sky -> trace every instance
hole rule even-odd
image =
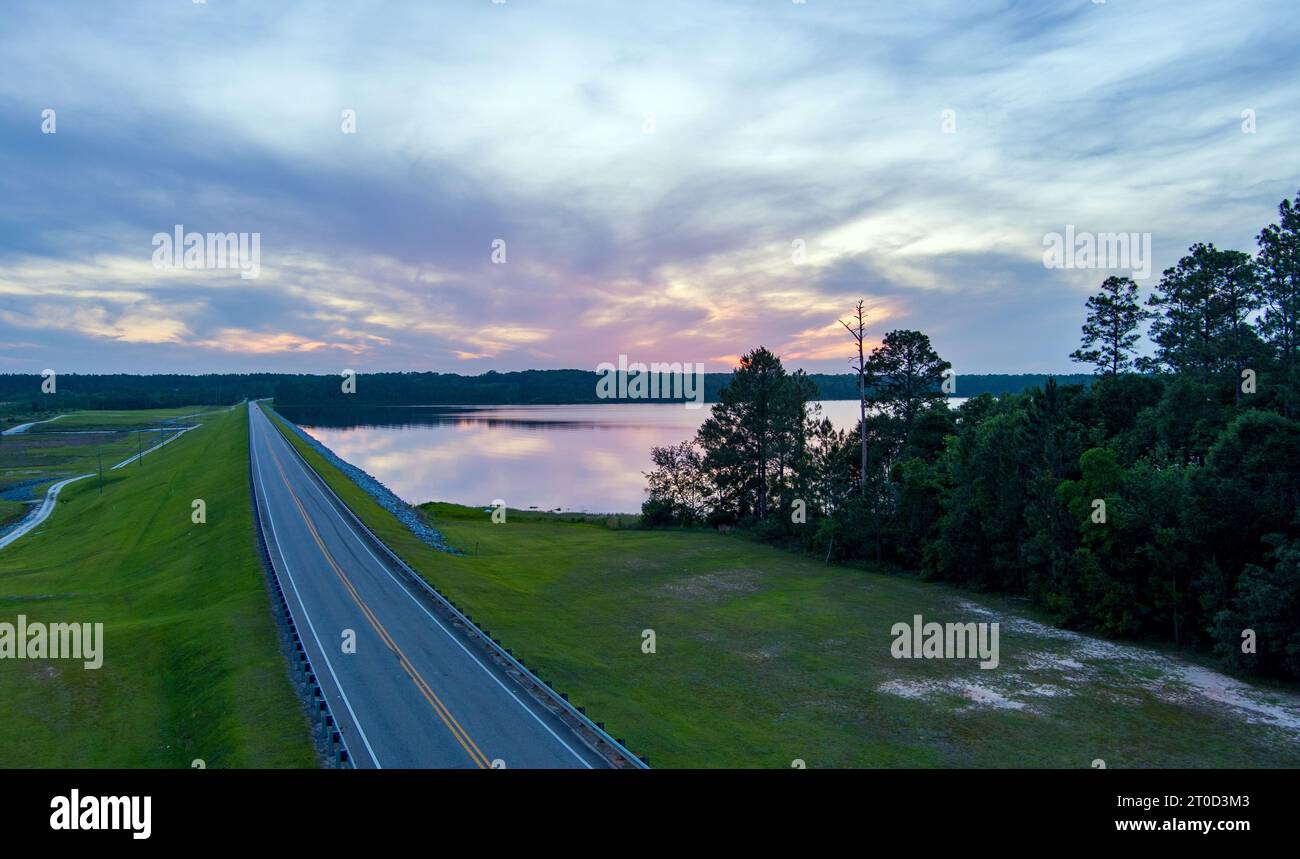
[[[156,0],[53,3],[6,0],[0,25],[0,372],[176,372],[593,369],[603,361],[691,361],[720,372],[758,344],[809,371],[846,372],[852,343],[839,323],[864,298],[871,344],[896,327],[923,330],[958,373],[1071,372],[1087,295],[1107,276],[1130,271],[1044,265],[1047,235],[1149,233],[1151,275],[1137,280],[1145,295],[1193,241],[1254,252],[1256,234],[1300,187],[1300,19],[1293,2],[1078,0],[910,2],[443,0],[335,3]],[[184,233],[241,233],[258,240],[257,277],[208,254],[186,269],[160,249],[179,226]]]

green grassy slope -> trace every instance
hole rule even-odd
[[[104,622],[104,665],[96,671],[70,660],[0,660],[0,766],[187,767],[198,757],[209,767],[311,766],[316,763],[305,717],[290,685],[253,542],[247,467],[246,413],[242,408],[212,416],[205,426],[144,459],[143,465],[107,473],[102,497],[93,478],[66,487],[54,514],[44,525],[0,553],[0,621],[14,622],[18,613],[40,622]],[[207,503],[207,524],[191,523],[191,501],[199,497]]]
[[[472,554],[458,558],[424,546],[346,477],[290,432],[289,437],[353,509],[410,564],[562,690],[656,766],[788,766],[797,758],[811,767],[941,766],[970,767],[1058,766],[1087,768],[1098,757],[1110,766],[1299,766],[1300,747],[1286,731],[1243,723],[1241,713],[1186,699],[1161,675],[1162,655],[1133,650],[1139,657],[1086,659],[1078,653],[1107,643],[1081,643],[1011,613],[1004,602],[981,600],[1002,615],[1002,669],[984,672],[971,661],[892,659],[890,627],[919,613],[928,621],[974,621],[969,594],[904,577],[831,566],[734,537],[710,533],[619,530],[511,510],[506,525],[493,525],[484,511],[437,503],[423,508],[452,544]],[[655,630],[657,653],[642,653],[642,631]]]
[[[104,429],[125,429],[141,427],[156,427],[165,422],[187,425],[206,417],[213,417],[225,411],[226,406],[205,406],[201,405],[164,409],[110,411],[90,410],[71,412],[54,421],[38,424],[29,429],[28,433],[54,433],[81,430]]]
[[[0,498],[0,527],[10,524],[19,520],[25,516],[30,508],[25,504]]]
[[[71,412],[54,422],[33,427],[25,433],[12,436],[0,436],[0,492],[16,484],[28,484],[35,479],[43,482],[34,487],[33,498],[44,493],[44,485],[61,478],[97,471],[101,464],[106,473],[115,464],[173,434],[175,430],[153,431],[138,433],[131,431],[140,428],[155,430],[164,421],[173,421],[180,416],[188,416],[180,424],[189,425],[215,419],[224,412],[214,407],[189,407],[184,409],[165,409],[124,412]]]

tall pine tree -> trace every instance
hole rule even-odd
[[[1295,203],[1285,198],[1279,206],[1279,222],[1265,227],[1258,236],[1259,251],[1256,264],[1258,282],[1263,311],[1258,324],[1259,331],[1280,364],[1284,410],[1289,415],[1294,414],[1298,407],[1295,374],[1300,368],[1300,191]]]
[[[1257,339],[1247,323],[1248,316],[1259,306],[1254,267],[1249,256],[1238,251],[1217,249],[1213,244],[1197,243],[1174,267],[1165,270],[1156,292],[1147,303],[1162,312],[1153,322],[1150,334],[1157,347],[1156,358],[1152,365],[1195,376],[1207,384],[1228,369],[1241,370]]]
[[[900,445],[906,438],[917,416],[927,408],[943,400],[945,396],[941,389],[944,374],[952,365],[939,357],[927,335],[915,330],[895,330],[886,334],[881,345],[871,353],[869,364],[871,376],[877,380],[871,400],[883,410],[884,415],[896,424],[895,444]]]
[[[1139,324],[1153,315],[1139,305],[1137,284],[1131,278],[1111,276],[1104,280],[1097,293],[1087,299],[1088,314],[1082,328],[1082,344],[1070,357],[1077,362],[1094,364],[1096,374],[1115,376],[1134,367]]]
[[[815,386],[802,371],[787,373],[779,358],[768,349],[760,347],[744,355],[728,384],[719,391],[719,399],[698,431],[697,438],[704,453],[703,466],[711,474],[720,496],[740,518],[766,519],[772,498],[782,485],[792,459],[802,455],[802,436],[807,415],[807,404],[816,394]]]

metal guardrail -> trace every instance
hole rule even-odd
[[[389,556],[403,574],[456,618],[466,629],[471,631],[500,659],[529,680],[533,690],[545,696],[548,701],[612,749],[629,768],[650,769],[648,760],[633,753],[623,743],[606,732],[603,728],[539,677],[469,617],[458,609],[450,600],[415,571],[363,522],[337,494],[290,440],[286,437],[290,447],[309,472],[334,500],[338,507],[348,515],[374,544]],[[593,750],[603,755],[600,749],[593,746]],[[262,406],[268,411],[275,412],[271,407]],[[288,421],[276,412],[282,420]],[[593,745],[584,738],[587,745]]]
[[[311,714],[324,733],[324,741],[330,753],[330,759],[336,766],[355,769],[355,762],[352,758],[340,729],[312,667],[270,553],[262,521],[262,498],[258,490],[252,455],[249,459],[249,477],[255,513],[254,529],[259,551],[273,587],[276,614],[290,636],[302,690],[315,710]],[[249,445],[253,443],[250,424]]]

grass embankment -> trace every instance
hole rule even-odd
[[[1001,617],[1001,667],[987,672],[963,660],[895,660],[890,656],[891,626],[921,613],[927,621],[988,621],[965,593],[902,576],[831,566],[755,543],[711,533],[618,530],[541,514],[509,511],[507,524],[493,525],[485,511],[444,504],[423,507],[453,545],[473,554],[457,558],[424,545],[339,471],[289,431],[289,438],[363,520],[411,565],[527,660],[528,664],[659,767],[789,767],[795,758],[812,767],[950,766],[954,767],[1087,766],[1100,757],[1109,766],[1300,766],[1300,745],[1284,730],[1245,723],[1242,713],[1182,689],[1174,665],[1161,654],[1068,636],[1010,612],[1003,601],[980,599]],[[654,629],[657,653],[642,653],[642,631]]]
[[[252,537],[252,514],[247,475],[247,428],[244,408],[207,415],[204,426],[121,471],[110,472],[106,455],[103,495],[92,478],[64,488],[57,509],[42,527],[0,552],[0,620],[14,624],[18,613],[42,622],[103,622],[104,662],[99,670],[85,670],[77,660],[0,660],[0,767],[188,767],[199,757],[210,767],[313,766],[316,761],[305,717],[289,682]],[[192,499],[205,500],[207,524],[191,522]]]
[[[139,451],[157,444],[176,431],[173,427],[202,422],[218,415],[224,407],[189,407],[181,409],[165,409],[124,412],[79,411],[64,414],[56,421],[35,425],[22,434],[0,437],[0,493],[18,484],[27,487],[26,495],[37,497],[43,494],[45,485],[61,478],[97,471],[101,465],[106,472],[114,465]]]
[[[0,528],[17,521],[25,516],[29,509],[28,505],[21,502],[0,498]]]
[[[57,420],[35,425],[27,433],[53,433],[86,430],[122,430],[155,427],[162,425],[189,425],[217,415],[227,410],[227,406],[187,406],[178,408],[142,410],[86,410],[67,413]]]
[[[106,473],[118,462],[137,452],[138,442],[135,435],[126,433],[96,434],[79,434],[26,433],[21,435],[6,437],[0,443],[0,491],[19,484],[28,485],[35,481],[46,483],[65,477],[98,471],[101,462]],[[158,442],[156,435],[151,434],[151,441],[146,447]]]

